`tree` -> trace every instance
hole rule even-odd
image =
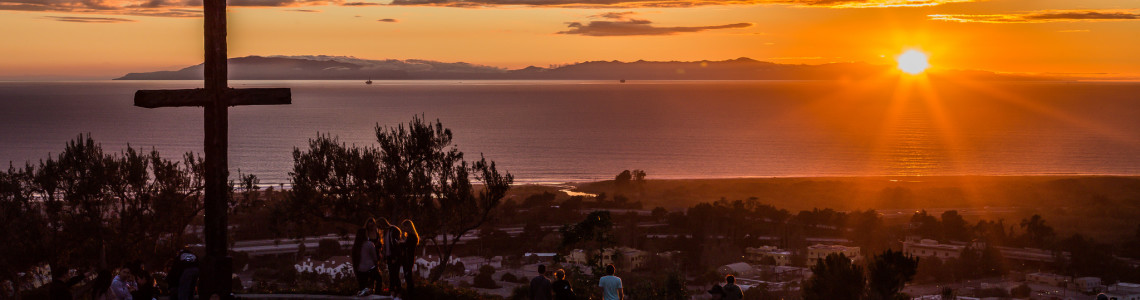
[[[302,235],[308,225],[327,221],[358,224],[371,217],[384,217],[394,222],[406,218],[415,222],[422,241],[434,245],[442,267],[432,271],[429,280],[436,281],[441,277],[455,246],[461,237],[492,219],[494,210],[510,188],[514,176],[508,173],[500,173],[494,162],[483,157],[470,163],[452,142],[453,134],[438,121],[431,123],[416,115],[410,122],[393,127],[375,126],[378,146],[372,147],[347,146],[332,137],[319,135],[317,139],[311,141],[308,151],[294,150],[294,171],[290,173],[294,188],[282,213],[282,223],[298,235]]]
[[[1029,219],[1023,219],[1019,225],[1025,230],[1024,238],[1029,245],[1033,247],[1042,248],[1046,246],[1051,242],[1055,235],[1053,228],[1047,225],[1043,218],[1039,215],[1035,214]]]
[[[909,226],[912,228],[914,234],[930,239],[942,239],[942,226],[938,219],[931,215],[927,211],[923,210],[912,215]]]
[[[0,257],[6,257],[0,261],[0,281],[12,281],[16,289],[20,289],[17,273],[34,267],[49,258],[47,245],[44,241],[44,237],[48,232],[47,221],[34,201],[34,195],[30,185],[31,175],[34,170],[30,167],[23,169],[18,169],[10,166],[7,172],[0,172],[0,224],[5,224],[5,229],[0,231],[0,240],[5,241],[5,246],[0,247]],[[62,267],[53,263],[52,267]],[[14,292],[19,295],[19,290]]]
[[[611,215],[609,211],[593,211],[586,216],[583,220],[575,224],[562,226],[559,230],[563,238],[562,242],[559,248],[559,253],[567,253],[574,247],[581,247],[586,248],[587,253],[594,252],[587,257],[587,264],[590,268],[592,274],[603,274],[604,269],[601,263],[604,249],[614,246],[616,242],[613,233],[614,224]],[[590,281],[595,285],[597,284],[596,279],[591,278]]]
[[[830,254],[824,259],[818,260],[812,268],[812,276],[805,285],[803,291],[804,300],[822,300],[826,299],[837,300],[858,300],[863,294],[866,286],[863,268],[852,263],[851,259],[842,254]]]
[[[869,278],[867,294],[869,299],[878,300],[891,300],[896,299],[906,283],[912,280],[916,274],[919,259],[892,250],[888,250],[881,254],[875,255],[868,267]]]
[[[638,169],[632,171],[632,179],[636,189],[639,197],[644,196],[645,192],[645,180],[647,173],[643,170]]]
[[[941,213],[941,221],[943,237],[948,240],[959,241],[970,241],[969,231],[967,227],[968,223],[964,219],[956,210],[949,210]]]
[[[623,188],[628,186],[633,176],[630,170],[625,170],[615,176],[614,184],[616,188]]]

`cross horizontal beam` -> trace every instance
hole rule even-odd
[[[183,89],[179,90],[140,90],[136,92],[134,99],[134,106],[147,108],[196,106],[203,107],[211,103],[211,99],[208,95],[206,89]],[[291,104],[291,93],[289,88],[259,88],[237,89],[227,88],[224,93],[229,106],[260,105],[278,105]]]

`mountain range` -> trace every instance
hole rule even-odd
[[[815,65],[773,63],[746,58],[717,61],[591,61],[543,68],[534,66],[518,69],[510,69],[459,62],[445,62],[412,59],[404,60],[372,60],[341,56],[248,56],[229,59],[229,80],[401,80],[434,79],[477,80],[486,79],[539,80],[565,79],[574,80],[822,80],[871,78],[892,70],[893,66],[862,63],[830,63]],[[114,80],[199,80],[203,78],[203,65],[199,64],[174,71],[130,73]],[[939,75],[965,76],[977,79],[1022,80],[1047,79],[1039,76],[1001,74],[984,71],[939,71]]]

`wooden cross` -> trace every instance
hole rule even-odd
[[[208,299],[213,295],[218,295],[223,299],[228,299],[231,292],[232,260],[228,255],[227,213],[228,183],[228,107],[240,105],[270,105],[291,103],[291,94],[288,88],[233,89],[227,86],[226,0],[204,0],[205,39],[204,89],[172,90],[140,90],[135,93],[134,105],[147,108],[190,106],[204,106],[205,197],[204,201],[205,219],[205,255],[201,265],[199,292],[201,299]]]

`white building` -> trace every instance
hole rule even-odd
[[[1102,282],[1100,278],[1096,277],[1081,277],[1075,279],[1074,282],[1079,290],[1083,292],[1089,293],[1098,292],[1103,290],[1102,286]]]
[[[603,250],[601,254],[601,265],[615,264],[613,258],[619,259],[616,265],[620,265],[630,269],[639,269],[645,267],[650,255],[649,252],[627,247],[621,247],[617,248],[608,248]],[[583,265],[588,264],[590,257],[596,253],[579,249],[574,249],[566,257],[567,262]]]
[[[1126,283],[1122,282],[1108,286],[1106,291],[1104,294],[1110,298],[1108,299],[1123,300],[1140,300],[1140,284],[1132,283]]]
[[[934,257],[944,260],[950,258],[960,258],[961,254],[965,247],[961,245],[941,244],[938,241],[930,239],[923,239],[917,242],[909,241],[903,243],[903,253],[911,256],[923,258]]]
[[[839,245],[829,245],[818,244],[808,247],[808,263],[812,264],[817,260],[821,260],[832,254],[842,254],[853,261],[858,261],[862,259],[860,247],[851,247]]]
[[[1031,273],[1026,275],[1026,282],[1036,283],[1060,287],[1067,287],[1071,281],[1070,282],[1070,277],[1056,274],[1048,273],[1037,273]]]

